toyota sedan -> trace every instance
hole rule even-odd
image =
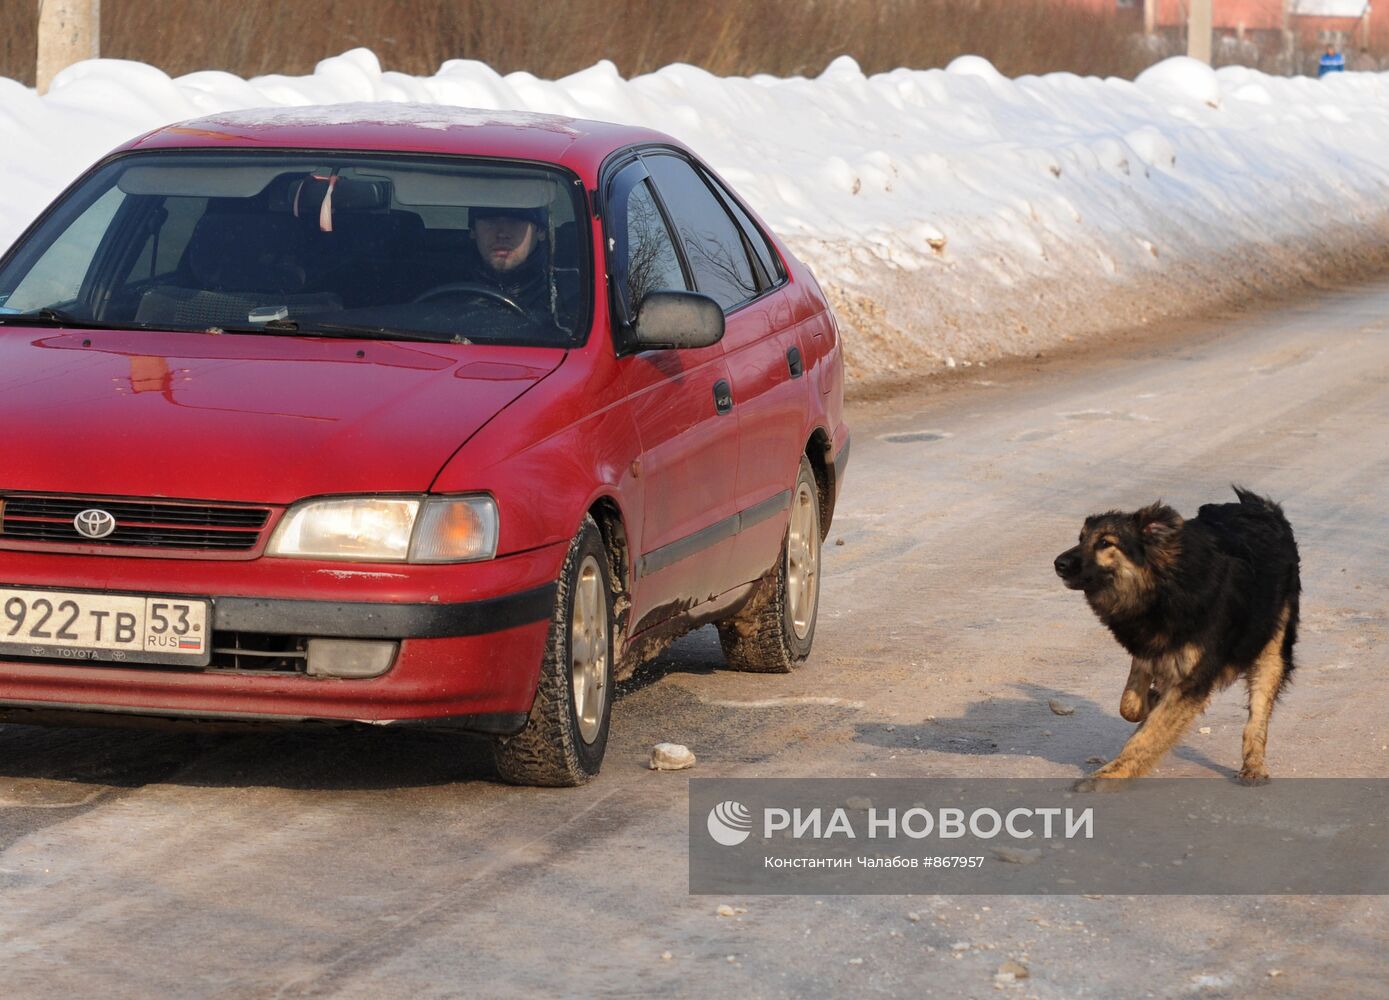
[[[784,673],[808,657],[819,608],[821,553],[848,457],[839,331],[813,276],[704,162],[674,139],[650,130],[554,117],[399,104],[236,112],[159,129],[113,152],[72,185],[0,260],[0,719],[71,725],[103,719],[443,726],[492,738],[500,776],[516,783],[572,786],[597,774],[605,751],[615,684],[685,631],[715,622],[730,667]]]

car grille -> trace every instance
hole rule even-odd
[[[214,631],[213,637],[212,661],[207,670],[250,671],[272,673],[304,673],[307,668],[307,637],[276,634],[226,631]]]
[[[116,661],[108,660],[76,660],[64,657],[5,654],[3,658],[8,661],[100,668],[141,669],[166,672],[250,672],[270,674],[304,674],[307,670],[307,636],[218,630],[213,633],[211,662],[205,667],[142,663],[137,659]]]
[[[271,513],[268,508],[155,500],[65,496],[15,495],[0,497],[0,541],[31,542],[145,548],[241,552],[255,549]],[[117,528],[105,538],[91,539],[78,533],[73,520],[80,512],[94,508],[103,510],[115,517]]]

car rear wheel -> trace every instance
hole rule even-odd
[[[612,704],[613,601],[609,562],[598,527],[591,517],[586,516],[568,551],[558,584],[556,604],[536,695],[525,730],[494,745],[498,774],[512,784],[548,786],[575,786],[587,782],[599,772],[606,747]]]
[[[733,669],[750,672],[787,673],[807,658],[813,641],[818,609],[821,549],[818,487],[809,461],[803,455],[792,497],[788,527],[779,561],[756,595],[737,615],[717,625],[727,664]]]

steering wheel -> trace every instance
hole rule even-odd
[[[465,294],[494,301],[524,318],[528,318],[528,312],[513,299],[494,288],[475,282],[452,282],[433,287],[416,296],[412,301],[416,304],[457,294]]]

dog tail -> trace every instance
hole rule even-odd
[[[1233,483],[1232,488],[1240,502],[1239,509],[1243,517],[1252,517],[1261,522],[1278,526],[1278,534],[1288,541],[1292,541],[1292,529],[1281,506],[1277,503],[1259,495],[1248,489]]]
[[[1291,527],[1280,504],[1259,495],[1248,489],[1237,484],[1232,484],[1232,488],[1239,500],[1242,507],[1248,514],[1267,515],[1269,520],[1279,524],[1290,539],[1292,531]]]
[[[1280,513],[1282,508],[1277,504],[1256,494],[1252,491],[1237,484],[1232,484],[1232,489],[1242,505]]]

